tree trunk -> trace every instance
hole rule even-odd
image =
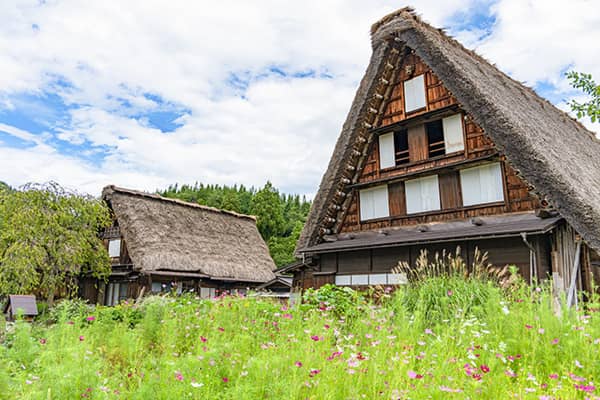
[[[47,304],[49,308],[53,306],[54,297],[55,295],[54,290],[51,290],[47,297]]]

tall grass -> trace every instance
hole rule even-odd
[[[557,317],[552,310],[550,291],[546,288],[532,290],[521,288],[508,293],[490,280],[465,278],[457,275],[434,275],[380,298],[377,304],[350,291],[325,288],[306,304],[290,309],[278,303],[262,299],[230,297],[214,300],[201,300],[188,296],[179,298],[149,297],[140,305],[125,304],[112,308],[98,307],[92,309],[64,304],[55,322],[31,324],[20,322],[8,327],[0,342],[0,399],[109,399],[338,399],[505,398],[558,399],[597,398],[595,385],[600,375],[600,322],[597,315],[576,311]]]

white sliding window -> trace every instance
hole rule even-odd
[[[462,114],[456,114],[442,119],[443,126],[445,149],[446,154],[464,150],[463,126],[462,121]]]
[[[389,212],[388,189],[387,185],[383,185],[372,188],[360,190],[360,219],[364,221],[365,220],[385,217],[389,216]]]
[[[461,170],[460,174],[463,203],[464,206],[494,202],[503,201],[504,197],[501,166],[499,162]]]
[[[379,142],[380,164],[380,169],[388,168],[395,166],[395,157],[394,136],[394,132],[385,134],[379,136]]]
[[[406,112],[410,112],[422,108],[426,107],[426,97],[425,90],[424,75],[420,75],[415,77],[404,82],[405,111]]]
[[[115,257],[119,257],[120,255],[121,246],[121,242],[120,238],[115,240],[110,240],[109,243],[108,250],[110,258]]]
[[[407,181],[406,180],[405,186],[407,214],[436,210],[440,210],[440,201],[438,176],[436,175],[426,177]]]

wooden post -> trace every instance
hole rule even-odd
[[[572,271],[570,278],[571,278],[571,282],[568,293],[567,300],[567,307],[570,308],[572,304],[577,302],[575,291],[576,293],[576,287],[578,271],[579,263],[580,263],[581,247],[582,243],[580,239],[577,244],[574,263]]]

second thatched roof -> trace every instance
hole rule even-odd
[[[109,204],[117,219],[121,233],[126,242],[128,251],[135,269],[148,273],[162,271],[196,273],[218,280],[231,280],[245,282],[266,282],[275,278],[273,271],[275,265],[269,254],[268,248],[257,230],[256,221],[254,217],[132,190],[112,186],[108,186],[103,191],[103,198]]]

